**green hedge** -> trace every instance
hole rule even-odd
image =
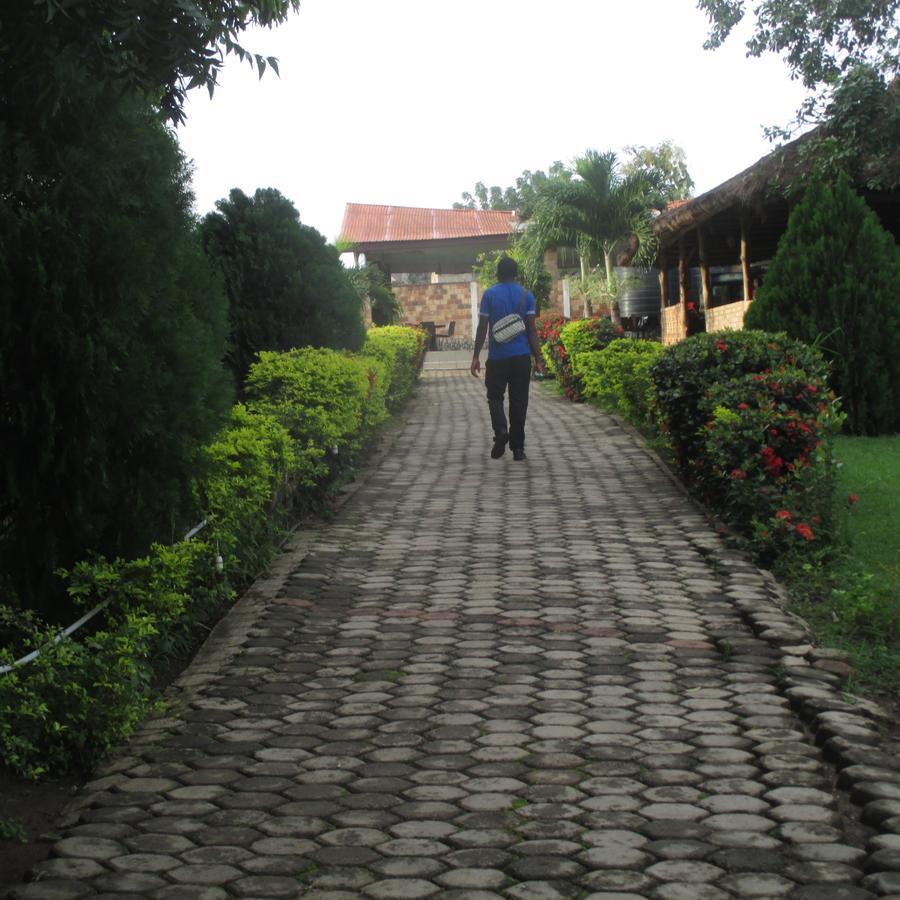
[[[604,350],[577,353],[573,360],[573,369],[583,383],[583,398],[596,402],[607,410],[620,413],[628,422],[639,427],[649,427],[655,422],[654,387],[649,371],[665,350],[659,342],[622,338],[613,340]]]
[[[609,319],[596,317],[587,319],[568,321],[558,317],[537,322],[538,336],[542,343],[542,351],[548,370],[557,380],[563,393],[574,402],[580,402],[583,398],[583,383],[573,365],[575,355],[603,348],[623,333],[621,328],[613,325]]]
[[[370,329],[361,351],[362,356],[378,358],[388,367],[391,377],[387,398],[388,409],[393,409],[406,400],[413,388],[423,363],[428,344],[428,337],[424,331],[400,326],[386,326]]]
[[[411,328],[371,328],[362,356],[311,348],[261,355],[248,380],[248,402],[233,408],[228,424],[203,451],[209,472],[195,487],[198,515],[209,523],[197,537],[170,545],[154,544],[148,556],[134,560],[88,559],[61,573],[73,602],[72,618],[104,601],[108,606],[73,639],[64,637],[32,616],[0,606],[0,631],[16,636],[0,653],[0,667],[36,647],[42,651],[36,660],[0,676],[0,758],[7,769],[31,777],[71,770],[87,770],[141,721],[151,705],[154,664],[191,647],[196,624],[207,620],[267,563],[292,509],[309,505],[326,490],[330,479],[387,417],[389,405],[395,408],[412,390],[424,357],[425,335]]]

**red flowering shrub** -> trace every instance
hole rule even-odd
[[[727,332],[691,338],[669,349],[653,368],[658,404],[686,480],[702,499],[747,533],[753,534],[757,551],[769,561],[791,548],[824,542],[828,538],[834,486],[831,440],[839,429],[843,418],[826,383],[827,369],[816,350],[786,337],[756,332]]]
[[[541,345],[548,375],[558,377],[561,364],[560,351],[564,349],[560,340],[560,331],[567,321],[563,316],[553,316],[545,318],[541,317],[536,320],[536,332]]]

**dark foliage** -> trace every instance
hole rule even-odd
[[[96,83],[72,62],[65,87],[66,101],[46,120],[28,115],[29,84],[21,82],[5,100],[0,127],[0,441],[4,452],[0,491],[0,565],[5,585],[21,604],[67,618],[68,608],[57,608],[52,572],[96,550],[109,555],[141,553],[153,539],[169,540],[187,523],[197,447],[216,429],[231,400],[227,375],[220,362],[225,341],[225,300],[194,235],[187,167],[176,141],[142,101]]]
[[[228,199],[217,202],[217,211],[206,215],[201,224],[202,243],[213,265],[222,273],[229,299],[231,337],[227,361],[240,386],[260,350],[282,351],[307,346],[358,349],[364,338],[360,299],[340,261],[338,254],[313,227],[301,225],[296,207],[276,189],[258,189],[252,199],[236,188],[230,192]]]
[[[900,431],[900,356],[897,351],[900,334],[900,249],[863,200],[853,192],[845,175],[839,177],[833,187],[820,178],[811,182],[801,202],[794,209],[757,299],[746,313],[745,327],[785,332],[808,343],[816,344],[831,365],[831,385],[840,398],[847,417],[846,428],[854,434],[888,434]]]
[[[48,119],[71,101],[68,81],[56,76],[74,62],[97,82],[105,84],[122,93],[137,92],[153,97],[169,120],[182,121],[186,93],[191,87],[204,86],[212,93],[226,55],[234,54],[263,72],[270,65],[277,72],[277,60],[248,52],[236,41],[249,25],[272,26],[283,22],[291,11],[299,8],[299,0],[119,0],[10,0],[0,9],[0,86],[7,89],[14,81],[28,86],[33,116]],[[11,91],[0,89],[0,111]]]

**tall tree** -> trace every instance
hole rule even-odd
[[[832,186],[820,177],[812,181],[794,209],[758,295],[746,313],[745,327],[784,332],[819,347],[831,366],[831,382],[848,417],[847,428],[856,434],[893,434],[900,430],[900,357],[896,351],[900,336],[900,298],[896,292],[900,277],[900,249],[867,204],[852,189],[846,176],[842,174]]]
[[[463,192],[461,202],[454,203],[453,207],[457,209],[496,209],[517,210],[522,219],[529,219],[533,214],[537,195],[549,180],[568,176],[567,170],[562,162],[556,161],[551,165],[546,173],[540,170],[536,172],[526,170],[517,178],[514,186],[503,187],[497,186],[486,187],[481,181],[475,184],[474,193]]]
[[[669,201],[687,199],[693,196],[694,182],[688,171],[685,151],[670,139],[653,146],[644,146],[630,145],[625,148],[628,157],[621,166],[622,175],[628,176],[642,170],[652,172],[658,182],[658,189],[651,201],[655,208],[664,210]]]
[[[208,257],[223,276],[228,295],[231,335],[227,362],[240,386],[260,350],[288,350],[304,346],[358,349],[364,337],[359,294],[354,289],[334,247],[316,229],[301,224],[299,214],[293,204],[276,189],[258,189],[252,198],[235,188],[201,222],[201,237]]]
[[[615,153],[590,150],[577,159],[566,177],[550,179],[538,192],[531,226],[525,230],[525,239],[543,247],[558,246],[575,247],[582,261],[582,278],[587,279],[588,269],[598,262],[603,264],[607,285],[611,288],[615,281],[613,270],[615,252],[629,242],[633,248],[632,261],[638,264],[649,263],[655,253],[656,246],[651,224],[651,205],[659,187],[657,175],[643,168],[627,176],[621,172]],[[611,297],[611,312],[614,323],[620,324],[618,303]]]
[[[220,362],[225,348],[225,297],[196,240],[188,166],[173,136],[141,100],[96,83],[91,75],[73,68],[65,105],[40,132],[43,140],[0,140],[0,447],[0,583],[24,605],[67,619],[68,603],[54,592],[53,571],[93,552],[126,556],[143,553],[151,540],[173,540],[192,524],[191,478],[197,473],[198,449],[220,424],[231,401],[229,379]]]

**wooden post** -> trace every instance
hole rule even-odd
[[[681,307],[682,339],[688,335],[687,310],[687,268],[685,239],[683,235],[679,240],[678,280],[679,282],[679,302]]]
[[[669,298],[668,293],[668,282],[667,275],[668,263],[666,251],[661,249],[659,256],[659,271],[658,275],[661,310],[661,315],[664,317]]]
[[[701,296],[704,315],[709,308],[711,292],[711,282],[710,273],[707,255],[706,237],[704,231],[699,227],[697,232],[698,240],[699,259],[701,279]]]
[[[740,222],[741,233],[740,236],[740,244],[742,275],[743,279],[743,298],[745,302],[751,300],[751,292],[750,269],[748,238],[748,230],[746,220],[742,215]]]

